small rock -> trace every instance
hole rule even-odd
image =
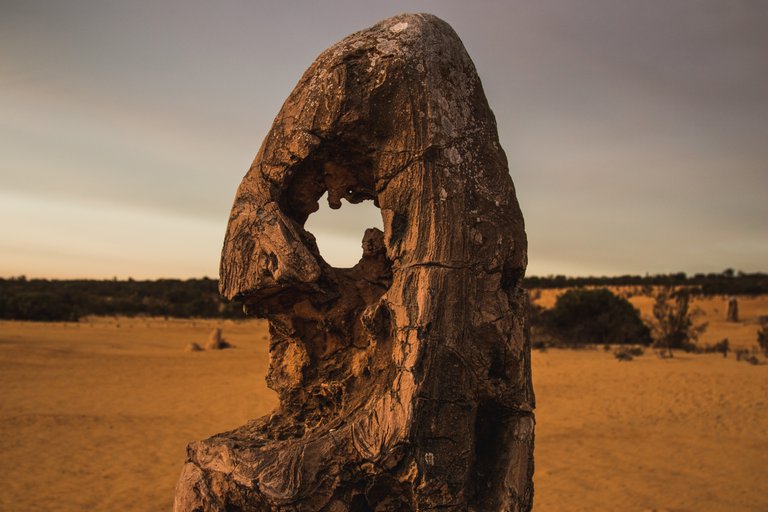
[[[208,343],[206,345],[206,350],[220,350],[232,347],[226,340],[222,338],[222,332],[220,328],[215,328],[210,334]]]

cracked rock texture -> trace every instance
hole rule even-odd
[[[268,385],[279,394],[280,408],[237,429],[192,444],[177,487],[174,511],[363,511],[432,510],[523,511],[532,507],[534,417],[525,291],[519,287],[527,264],[524,224],[492,114],[472,62],[457,35],[446,23],[427,13],[396,16],[350,36],[323,52],[305,73],[282,108],[237,193],[229,221],[221,262],[220,291],[227,298],[242,301],[248,313],[269,319],[271,335]],[[320,256],[314,237],[303,226],[325,192],[332,208],[371,199],[381,210],[385,230],[369,229],[364,233],[362,259],[351,269],[332,268]]]

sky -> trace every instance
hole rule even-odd
[[[768,271],[768,2],[753,0],[652,0],[637,2],[609,0],[467,1],[311,1],[84,0],[0,0],[0,277],[95,278],[217,277],[219,256],[234,193],[287,95],[317,55],[344,36],[400,12],[431,12],[452,24],[474,61],[496,120],[525,219],[529,242],[529,275],[610,275],[679,272]],[[332,211],[326,206],[307,221],[324,257],[335,266],[350,266],[359,258],[363,229],[382,225],[378,210],[369,203]]]

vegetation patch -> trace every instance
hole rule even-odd
[[[627,300],[604,288],[596,289],[582,289],[578,288],[567,291],[559,296],[554,307],[549,310],[533,310],[531,316],[535,334],[552,341],[552,344],[580,346],[599,344],[636,344],[647,345],[651,343],[650,330],[643,322],[637,309]]]

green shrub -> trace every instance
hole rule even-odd
[[[649,344],[651,340],[649,328],[642,322],[639,312],[625,299],[614,294],[607,289],[571,289],[561,295],[552,309],[541,313],[540,320],[543,329],[553,337],[566,344],[628,344]]]
[[[654,347],[667,350],[668,355],[672,356],[672,349],[679,349],[690,351],[695,350],[695,344],[699,337],[707,328],[707,323],[697,323],[696,318],[702,315],[702,311],[696,308],[691,308],[691,299],[690,292],[687,288],[676,289],[672,287],[661,287],[657,292],[654,303],[652,324],[654,336]]]

